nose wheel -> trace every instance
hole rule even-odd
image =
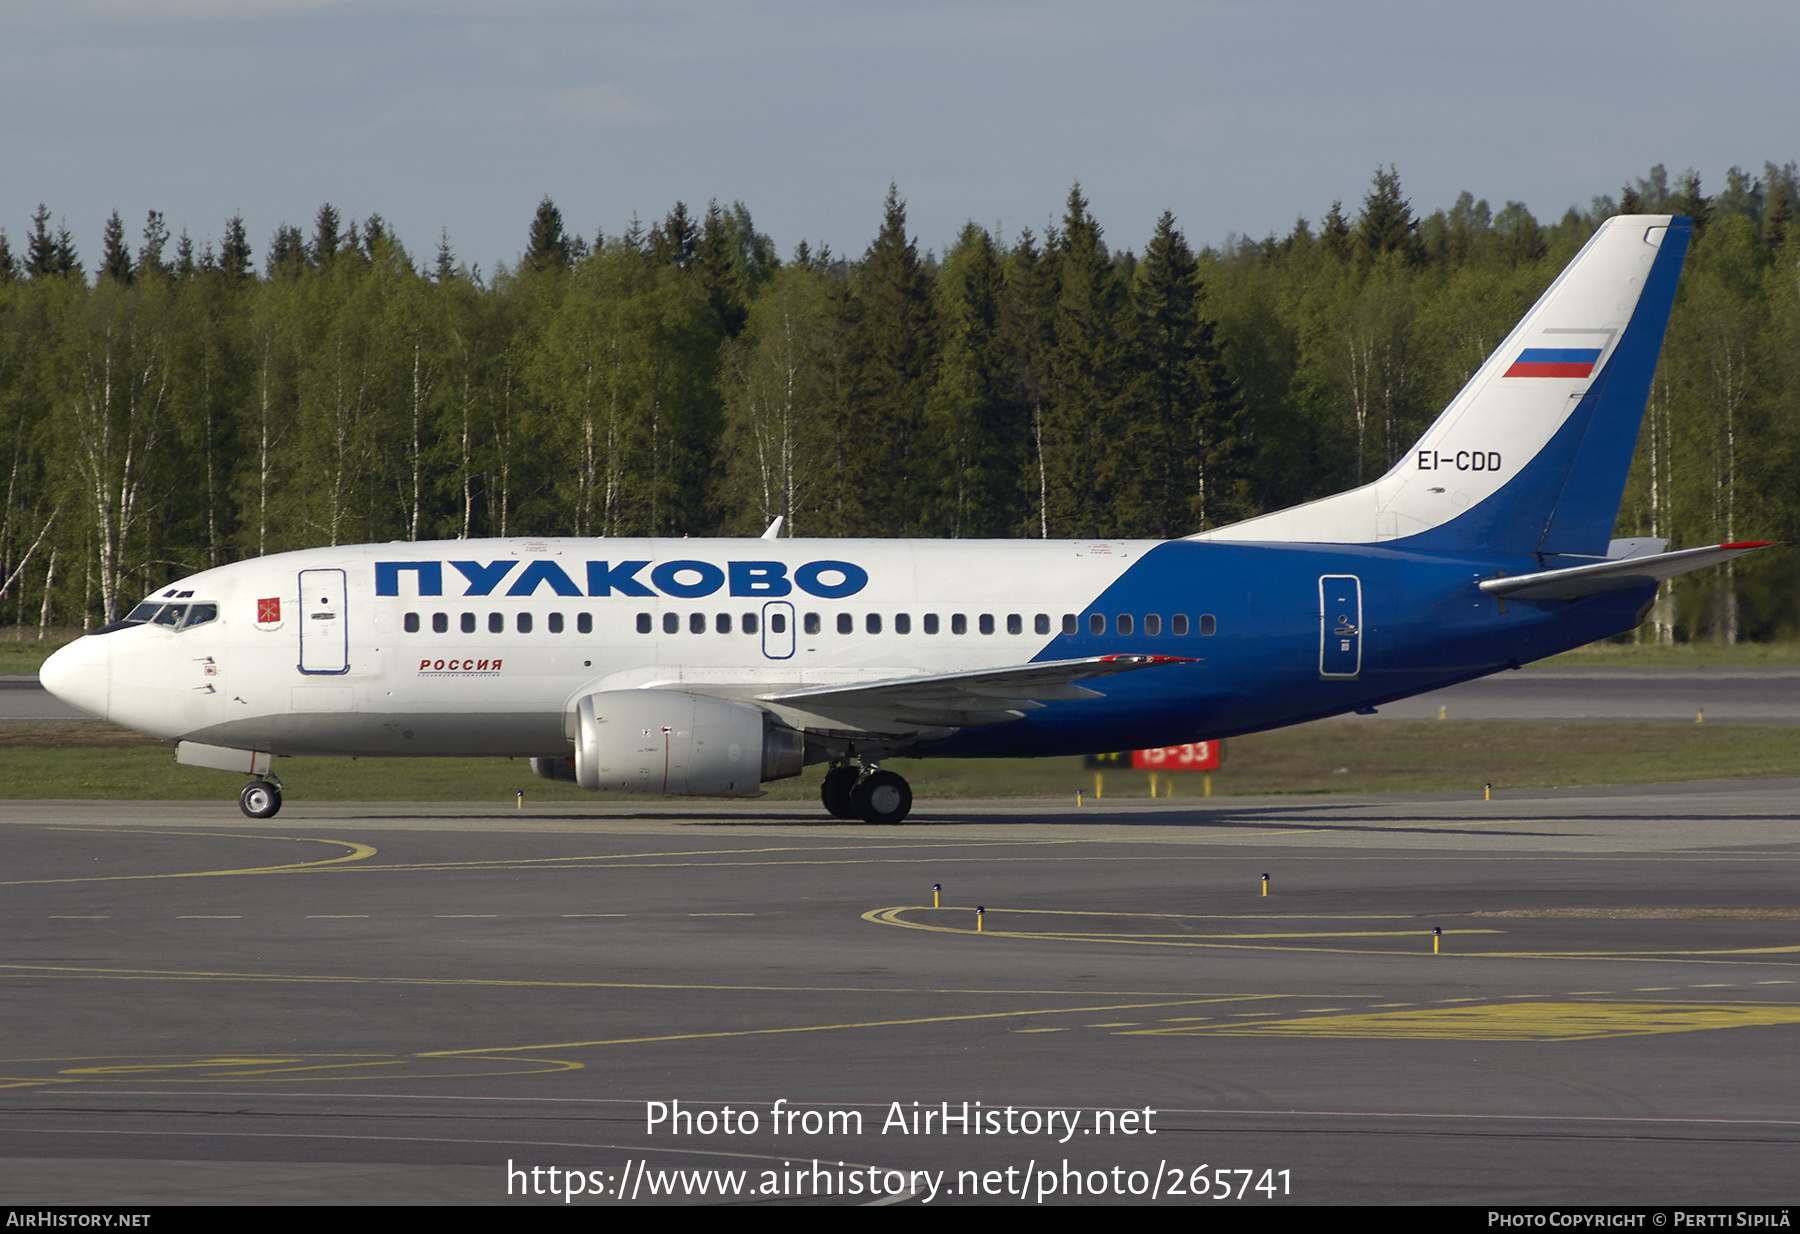
[[[272,817],[279,812],[282,802],[281,790],[277,783],[258,778],[250,781],[240,793],[240,808],[246,816],[256,819],[264,819]]]

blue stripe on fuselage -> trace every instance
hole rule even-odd
[[[1532,555],[1433,555],[1371,547],[1259,544],[1183,540],[1157,545],[1081,613],[1079,634],[1055,637],[1034,659],[1042,661],[1121,653],[1194,657],[1196,662],[1090,681],[1105,698],[1048,703],[1016,722],[920,743],[919,752],[928,756],[981,757],[1044,755],[1169,745],[1252,732],[1352,711],[1501,670],[1630,629],[1654,593],[1654,585],[1565,603],[1498,602],[1478,589],[1477,580],[1537,569]],[[1326,575],[1355,575],[1362,584],[1362,671],[1355,680],[1320,679],[1319,580]],[[1153,637],[1141,633],[1145,614],[1160,614],[1163,633]],[[1170,618],[1179,612],[1190,617],[1189,635],[1172,635]],[[1089,635],[1088,617],[1095,612],[1106,616],[1106,635]],[[1118,615],[1131,614],[1136,634],[1116,634]],[[1202,613],[1216,617],[1216,635],[1198,634]]]

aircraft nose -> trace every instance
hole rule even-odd
[[[112,640],[105,636],[85,636],[52,654],[40,668],[39,679],[44,688],[63,701],[104,718],[108,715],[110,684],[110,655]]]

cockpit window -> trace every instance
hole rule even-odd
[[[187,629],[216,620],[218,613],[218,605],[213,603],[197,603],[190,606],[187,618],[182,628]]]
[[[153,601],[145,601],[136,606],[127,616],[124,621],[128,623],[147,623],[156,615],[161,605]]]
[[[162,607],[161,611],[154,616],[153,623],[171,629],[179,629],[187,613],[189,606],[185,604],[170,604]]]

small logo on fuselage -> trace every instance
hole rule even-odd
[[[501,673],[502,659],[433,659],[428,657],[421,660],[418,672],[422,676],[495,676]]]

